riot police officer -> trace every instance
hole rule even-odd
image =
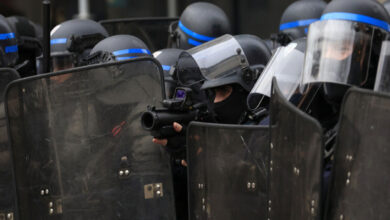
[[[19,56],[17,68],[18,72],[22,75],[20,76],[23,77],[34,75],[37,73],[35,60],[42,52],[42,47],[41,43],[42,37],[42,27],[34,23],[25,17],[19,16],[12,16],[6,18],[9,24],[16,36],[18,42]]]
[[[83,66],[83,61],[89,54],[91,49],[100,41],[109,36],[105,28],[95,21],[89,20],[74,19],[62,23],[53,28],[51,32],[51,38],[50,42],[51,46],[51,65],[52,71],[57,71],[79,66]],[[38,72],[42,73],[41,66],[42,56],[37,61]]]
[[[210,102],[210,106],[215,122],[231,124],[238,123],[244,123],[246,119],[245,104],[246,97],[256,81],[265,65],[271,57],[271,52],[263,40],[253,35],[238,35],[234,37],[230,35],[225,35],[215,40],[184,52],[181,54],[176,67],[176,75],[180,85],[190,87],[195,95],[195,99],[199,102],[205,101]],[[169,146],[169,140],[165,139],[153,139],[154,142],[165,146]],[[173,126],[177,132],[181,132],[183,127],[175,122]],[[209,61],[210,54],[214,54],[213,60]],[[208,90],[207,97],[205,90]]]
[[[5,17],[1,15],[0,16],[0,66],[3,67],[10,67],[14,66],[17,62],[19,56],[18,51],[18,47],[17,43],[16,36],[12,29],[9,25]]]
[[[177,24],[173,23],[170,28],[170,43],[172,47],[177,48],[185,49],[185,50],[215,39],[216,38],[225,34],[229,34],[231,31],[230,23],[225,13],[222,9],[215,5],[210,3],[204,2],[197,2],[190,5],[183,11]]]
[[[216,122],[229,124],[244,123],[246,119],[245,115],[246,105],[245,100],[251,89],[271,56],[271,52],[264,41],[257,37],[252,35],[239,35],[235,36],[225,35],[215,40],[186,51],[181,54],[177,63],[175,75],[178,79],[179,85],[183,86],[190,87],[194,93],[193,98],[199,102],[209,102],[213,117]],[[167,139],[153,139],[154,142],[165,146],[169,144]],[[172,126],[179,132],[182,130],[182,126],[176,123]],[[208,58],[213,54],[213,59]],[[208,90],[207,96],[205,90]]]
[[[231,124],[244,123],[246,120],[246,98],[271,56],[271,52],[265,42],[256,36],[250,35],[239,35],[235,36],[225,35],[217,39],[184,52],[180,56],[176,66],[175,76],[178,79],[179,85],[192,88],[193,94],[193,99],[199,102],[209,102],[210,111],[215,122]],[[153,139],[154,142],[165,146],[169,144],[167,139]],[[182,130],[182,126],[175,122],[173,126],[178,133]],[[213,54],[213,59],[208,58]]]
[[[265,42],[253,35],[239,35],[235,36],[225,35],[214,40],[201,45],[195,48],[182,52],[176,65],[175,76],[178,80],[179,85],[191,88],[193,92],[192,98],[198,102],[207,102],[210,108],[210,112],[215,112],[209,119],[215,122],[231,124],[238,123],[244,123],[247,118],[245,99],[253,85],[271,56],[271,52]],[[186,126],[175,122],[173,125],[174,130],[178,132],[178,136],[165,139],[153,139],[154,143],[165,146],[170,153],[181,165],[186,166],[185,155],[185,130]],[[176,184],[175,191],[180,193],[186,196],[186,169],[182,167],[180,171],[183,177],[180,185]],[[180,198],[185,202],[187,198]],[[177,179],[180,179],[180,173],[178,175]],[[187,209],[184,207],[177,207],[183,209]],[[183,214],[178,210],[179,215]],[[213,59],[209,58],[213,55]]]
[[[375,1],[353,0],[355,1],[343,0],[331,1],[325,9],[320,20],[310,25],[307,43],[306,55],[301,84],[301,89],[304,95],[309,93],[311,88],[317,85],[322,90],[317,94],[322,96],[322,101],[331,105],[332,109],[323,117],[317,118],[323,126],[324,130],[326,150],[325,155],[326,159],[325,168],[325,191],[326,191],[330,173],[331,165],[331,157],[333,153],[335,139],[337,135],[338,125],[338,115],[340,111],[341,102],[347,90],[352,86],[369,89],[373,89],[375,81],[378,63],[382,42],[386,37],[390,31],[389,27],[390,18],[385,8],[379,3]]]

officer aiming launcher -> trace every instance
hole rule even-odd
[[[208,116],[209,114],[206,103],[194,102],[192,98],[192,89],[185,87],[177,87],[175,91],[172,99],[167,99],[163,100],[162,104],[164,108],[158,109],[153,106],[148,106],[148,110],[142,114],[141,118],[141,122],[142,126],[145,130],[150,131],[153,137],[158,138],[163,138],[172,137],[178,134],[174,130],[172,125],[175,121],[181,124],[187,124],[191,121],[196,120],[202,120]]]

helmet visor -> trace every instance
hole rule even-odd
[[[62,70],[69,69],[74,67],[73,56],[70,54],[66,54],[62,55],[52,56],[51,61],[51,63],[52,71],[55,72]]]
[[[390,93],[390,41],[385,41],[382,43],[382,47],[380,55],[376,79],[374,90],[380,92]]]
[[[303,67],[304,59],[304,49],[300,44],[304,44],[304,42],[292,42],[287,46],[283,47],[279,47],[273,56],[271,60],[267,65],[265,69],[260,76],[255,85],[251,91],[248,97],[248,107],[253,110],[257,108],[261,104],[262,96],[271,97],[271,92],[272,80],[274,76],[278,82],[278,85],[284,96],[287,100],[297,91],[301,79],[301,75]]]
[[[374,32],[380,30],[366,24],[341,20],[324,20],[311,24],[309,31],[307,45],[306,55],[303,74],[301,83],[303,91],[307,85],[313,83],[332,83],[344,85],[354,85],[361,86],[367,83],[373,42],[374,36]]]
[[[206,80],[211,80],[225,76],[249,66],[249,64],[242,48],[236,39],[230,35],[225,35],[223,36],[182,53],[179,58],[177,68],[178,68],[177,77],[180,83],[184,85],[192,84]]]
[[[68,69],[75,67],[74,64],[73,60],[73,56],[70,54],[63,54],[59,55],[59,54],[54,55],[52,54],[50,58],[50,68],[49,72],[55,72]],[[37,73],[40,74],[44,73],[43,68],[44,70],[43,63],[43,56],[40,56],[36,58],[36,65]]]

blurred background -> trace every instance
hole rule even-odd
[[[53,28],[57,24],[69,19],[77,17],[88,17],[97,21],[105,19],[125,18],[134,17],[178,17],[187,5],[198,1],[190,0],[51,0],[52,6],[52,24]],[[234,33],[239,33],[254,34],[263,38],[268,38],[270,34],[278,31],[280,18],[285,8],[296,0],[214,0],[207,1],[215,4],[222,8],[228,15],[232,25]],[[0,14],[5,16],[16,15],[23,15],[38,23],[41,23],[41,4],[42,0],[0,0]],[[89,11],[89,13],[83,13],[83,11]],[[386,0],[377,0],[381,2]]]

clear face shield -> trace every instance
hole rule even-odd
[[[384,30],[374,27],[370,25],[351,21],[339,20],[323,20],[311,24],[309,31],[304,68],[301,83],[301,91],[304,93],[309,89],[311,84],[325,83],[334,85],[349,86],[369,87],[374,82],[370,82],[370,65],[376,65],[372,63],[375,49],[374,46],[378,44],[378,36],[385,36]]]
[[[181,54],[176,67],[177,73],[177,78],[180,84],[187,86],[199,83],[201,83],[206,80],[211,80],[226,76],[237,71],[247,68],[249,65],[243,50],[240,45],[234,37],[230,35],[225,35],[212,41],[203,44],[199,46],[186,51]]]
[[[60,56],[53,56],[52,59],[52,68],[53,72],[59,71],[62,70],[69,69],[74,67],[74,59],[72,55],[62,55]]]
[[[378,67],[374,89],[374,91],[388,93],[390,93],[390,41],[384,41],[382,44]]]
[[[74,62],[74,56],[70,53],[68,54],[52,54],[50,58],[50,72],[55,72],[68,69],[73,68],[75,67]],[[36,59],[36,63],[37,73],[43,73],[43,56],[41,56]]]
[[[286,99],[290,99],[294,94],[298,93],[298,90],[301,78],[304,60],[304,47],[305,41],[293,42],[284,47],[279,47],[257,81],[250,93],[247,99],[247,104],[249,109],[254,110],[267,106],[271,95],[272,79],[275,77],[278,83],[278,85],[283,94]]]

